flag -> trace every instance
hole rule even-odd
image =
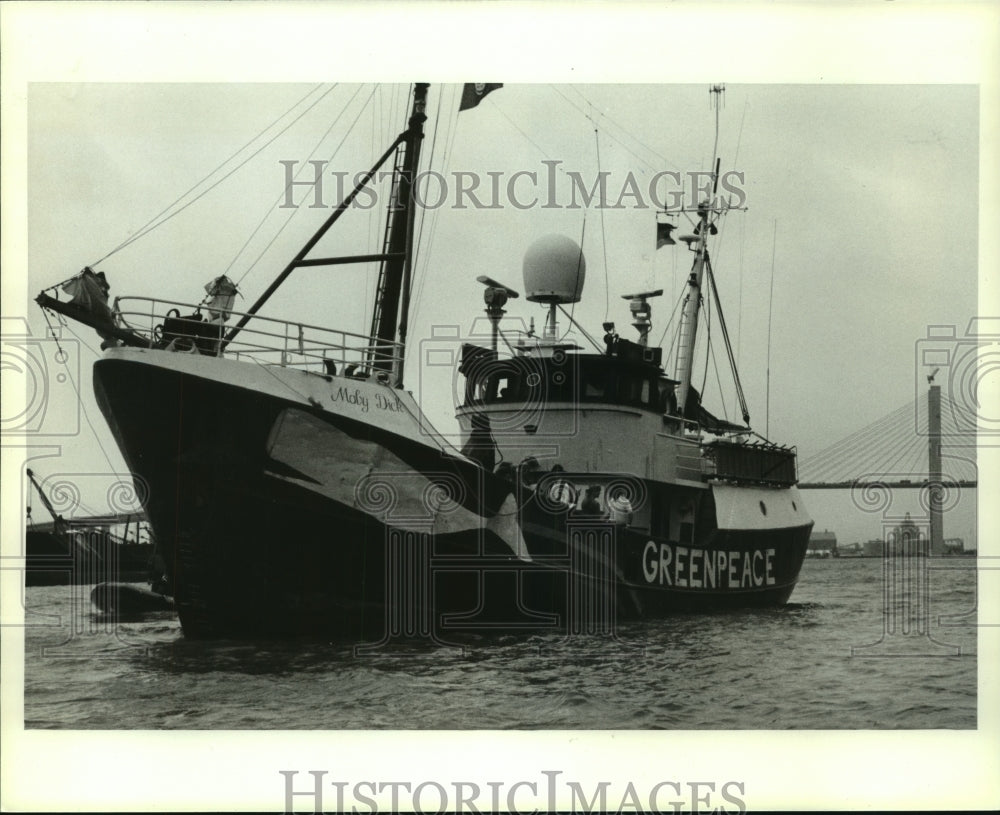
[[[677,227],[669,223],[663,223],[657,222],[656,247],[658,249],[666,245],[675,245],[676,243],[671,236],[671,232]]]
[[[503,87],[503,83],[466,83],[464,86],[459,108],[459,112],[476,107],[484,96],[496,89]]]

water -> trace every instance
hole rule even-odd
[[[883,565],[880,559],[807,560],[791,603],[779,609],[692,616],[618,625],[617,638],[541,636],[464,641],[464,649],[424,644],[357,658],[350,647],[318,641],[271,642],[193,641],[183,638],[176,618],[167,611],[113,624],[89,610],[89,587],[33,587],[27,590],[24,716],[26,728],[87,729],[764,729],[967,729],[976,727],[977,679],[975,558],[929,559],[929,596],[898,596],[883,614]],[[929,638],[918,635],[911,611],[929,613]]]

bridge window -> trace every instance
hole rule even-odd
[[[551,404],[582,402],[600,402],[660,410],[661,390],[668,386],[659,381],[659,373],[650,374],[647,366],[621,365],[620,361],[601,356],[568,356],[561,360],[553,359],[523,358],[499,360],[466,352],[470,362],[460,371],[467,376],[465,391],[466,404],[481,404],[534,401],[542,399]]]
[[[521,396],[521,379],[520,375],[513,373],[497,374],[490,378],[490,384],[488,388],[487,401],[507,402],[518,401]]]

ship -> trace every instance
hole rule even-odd
[[[715,293],[708,245],[729,205],[717,196],[719,161],[711,198],[662,215],[691,222],[693,233],[672,240],[673,223],[657,223],[663,244],[686,247],[693,257],[681,309],[674,369],[667,373],[662,349],[649,344],[651,303],[663,290],[623,294],[637,334],[631,341],[606,322],[601,344],[564,307],[581,300],[587,265],[581,247],[563,235],[550,235],[526,247],[523,264],[525,299],[548,307],[544,329],[508,330],[503,315],[520,291],[480,275],[491,337],[451,349],[461,383],[455,409],[460,432],[457,440],[436,430],[405,383],[415,232],[413,180],[419,169],[429,85],[415,82],[405,128],[246,312],[233,310],[236,287],[224,274],[212,279],[200,304],[145,297],[110,297],[107,279],[91,267],[38,295],[41,308],[95,328],[105,350],[92,369],[96,401],[139,488],[183,631],[190,638],[320,635],[376,644],[395,638],[429,637],[441,641],[468,633],[608,630],[622,620],[786,603],[796,584],[813,525],[796,488],[796,452],[757,435],[749,426],[718,419],[705,408],[692,381],[702,294]],[[258,312],[296,268],[378,262],[376,296],[367,335],[268,317]],[[392,196],[380,252],[366,255],[315,257],[313,250],[383,165],[392,166]],[[591,342],[593,351],[566,339],[562,318]],[[479,95],[501,85],[469,85]]]
[[[26,468],[29,489],[34,491],[51,517],[49,522],[37,522],[32,515],[31,500],[27,503],[25,538],[25,586],[87,584],[112,580],[129,581],[146,581],[153,569],[154,544],[140,541],[141,514],[125,513],[65,518],[56,508],[32,469]]]

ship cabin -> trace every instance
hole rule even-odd
[[[491,471],[504,461],[514,465],[534,457],[546,470],[558,463],[568,473],[632,473],[642,478],[666,476],[652,470],[653,449],[679,440],[692,450],[690,482],[702,483],[697,437],[688,438],[677,412],[676,381],[666,376],[660,366],[661,350],[619,339],[604,353],[586,353],[578,346],[530,338],[514,347],[515,356],[501,357],[492,348],[464,344],[459,371],[464,377],[464,393],[456,413],[462,432],[463,452]]]
[[[516,406],[543,409],[568,408],[575,409],[590,405],[615,406],[661,414],[676,413],[675,381],[666,377],[660,366],[662,349],[644,347],[620,338],[607,354],[576,354],[580,346],[559,344],[517,345],[515,357],[501,358],[492,349],[470,344],[463,345],[460,372],[465,378],[464,399],[459,409],[461,413],[483,408],[508,409]]]
[[[491,347],[463,344],[459,371],[464,377],[464,396],[456,411],[462,432],[462,452],[490,471],[510,466],[520,472],[522,481],[548,491],[569,483],[577,513],[586,489],[596,490],[599,503],[611,514],[611,500],[622,484],[643,482],[644,486],[624,491],[648,496],[628,519],[629,527],[681,541],[689,539],[700,515],[703,523],[715,510],[708,488],[713,483],[784,487],[795,483],[795,451],[737,439],[749,430],[714,417],[700,405],[700,396],[692,389],[683,420],[677,413],[676,380],[667,377],[660,366],[662,351],[618,338],[605,353],[582,353],[579,346],[538,341],[514,346],[516,356],[501,357]]]

